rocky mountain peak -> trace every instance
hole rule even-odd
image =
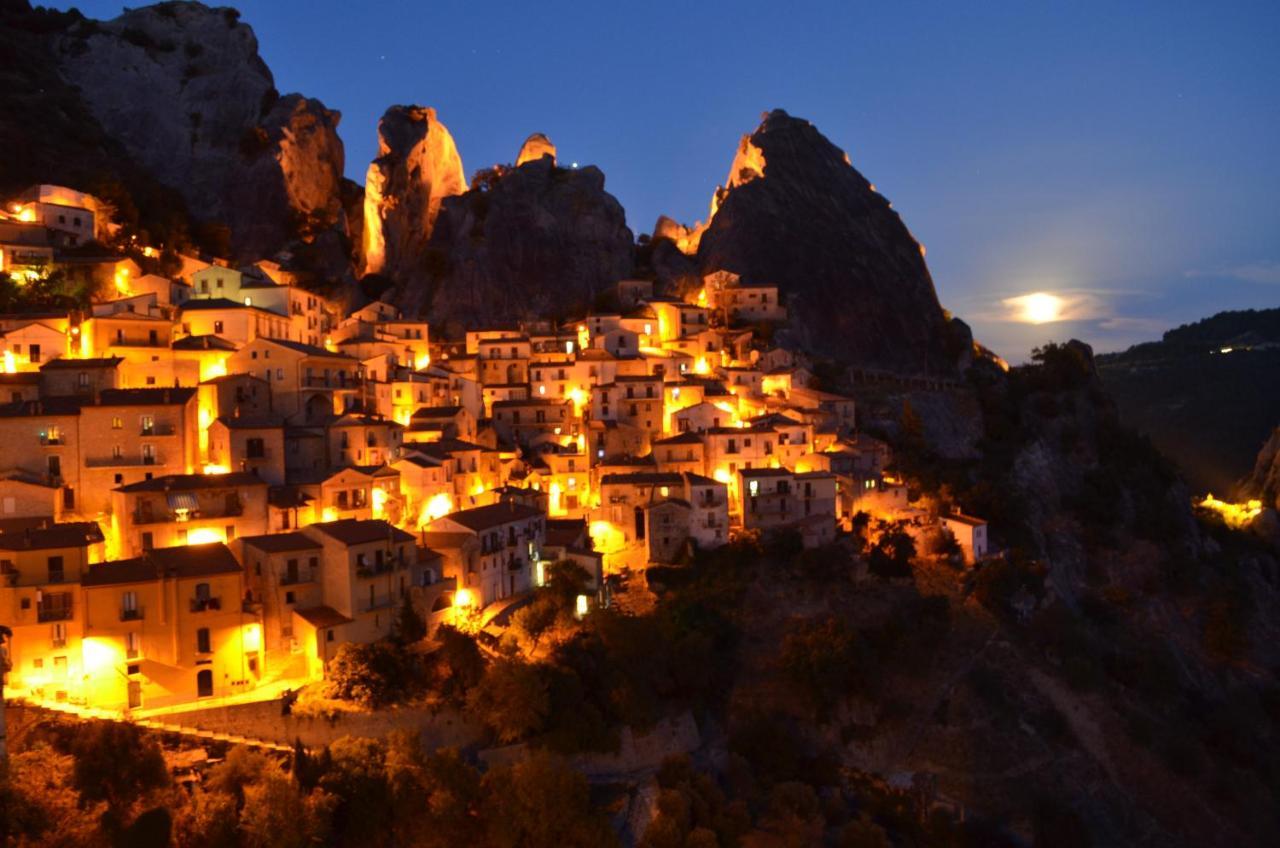
[[[682,251],[695,257],[697,272],[733,271],[747,284],[776,284],[787,302],[801,344],[813,352],[862,367],[908,373],[949,373],[955,369],[957,350],[973,346],[953,338],[919,245],[885,198],[850,163],[849,158],[809,122],[776,109],[764,115],[759,127],[739,142],[725,185],[716,189],[707,223],[690,228],[660,218],[654,239],[669,239]]]
[[[340,116],[318,102],[296,95],[281,99],[271,73],[259,55],[257,38],[235,10],[188,2],[170,2],[126,11],[112,21],[80,21],[61,35],[54,47],[62,77],[78,88],[86,106],[105,131],[160,182],[179,191],[198,218],[228,225],[232,253],[246,257],[269,255],[298,233],[298,225],[341,226],[340,186],[344,162],[336,129]]]
[[[383,273],[394,278],[414,278],[420,273],[425,245],[430,237],[444,198],[466,192],[467,185],[460,156],[453,138],[433,108],[412,105],[389,107],[379,123],[379,156],[370,164],[366,178],[364,206],[363,268],[365,273]]]
[[[545,156],[549,156],[554,164],[556,162],[557,154],[556,148],[547,136],[541,133],[532,133],[523,143],[516,158],[515,165],[519,167],[527,162],[539,160]]]

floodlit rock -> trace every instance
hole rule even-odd
[[[516,159],[515,166],[519,167],[527,162],[539,160],[545,156],[549,156],[554,164],[556,160],[557,152],[553,143],[543,133],[534,133],[527,138],[522,145]]]
[[[449,331],[524,318],[567,316],[571,311],[588,307],[601,292],[632,273],[635,246],[620,203],[604,190],[605,177],[595,166],[563,170],[546,157],[500,172],[462,196],[445,198],[427,249],[429,270],[425,279],[403,280],[401,295],[405,309],[422,311]]]
[[[1280,427],[1276,427],[1259,452],[1252,473],[1243,482],[1241,487],[1246,497],[1259,499],[1268,507],[1280,507]]]
[[[687,252],[695,252],[702,273],[725,269],[740,274],[745,284],[776,284],[785,298],[797,340],[808,350],[862,367],[908,373],[950,374],[956,368],[955,345],[920,247],[889,203],[848,161],[847,156],[808,122],[778,110],[766,114],[757,130],[739,142],[725,186],[716,191],[708,223],[681,230],[661,223],[654,237],[666,236]]]
[[[79,89],[86,106],[108,134],[157,180],[179,191],[196,218],[229,224],[232,251],[243,258],[271,254],[294,236],[344,224],[339,192],[344,162],[342,146],[336,131],[339,115],[316,101],[296,95],[280,98],[269,69],[261,59],[254,34],[233,9],[213,9],[197,3],[168,3],[130,10],[107,22],[83,22],[72,27],[58,40],[56,51],[61,74]]]
[[[467,188],[462,163],[454,141],[446,127],[438,120],[434,109],[417,106],[394,106],[387,110],[379,124],[379,155],[370,165],[367,173],[364,198],[363,267],[365,273],[381,273],[398,280],[413,282],[422,279],[425,251],[444,198],[463,193]]]

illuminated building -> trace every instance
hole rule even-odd
[[[459,588],[465,588],[474,593],[479,606],[483,607],[495,601],[523,593],[532,587],[532,570],[541,559],[547,519],[542,511],[527,506],[508,502],[455,512],[431,522],[423,538],[427,547],[443,554],[443,575],[456,579]]]
[[[267,482],[250,472],[161,476],[116,488],[112,493],[112,511],[119,528],[120,556],[137,556],[152,548],[216,542],[230,543],[240,536],[267,533]]]

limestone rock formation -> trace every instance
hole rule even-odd
[[[557,152],[553,143],[543,133],[533,133],[523,142],[516,159],[516,168],[530,161],[535,161],[549,155],[553,164],[556,162]]]
[[[1243,481],[1241,488],[1246,497],[1260,499],[1265,507],[1280,508],[1280,427],[1276,427],[1259,452],[1251,475]]]
[[[590,305],[596,296],[632,271],[635,246],[620,203],[604,190],[604,175],[598,168],[563,169],[546,156],[511,169],[495,169],[495,175],[464,195],[444,199],[427,251],[432,269],[430,286],[405,286],[402,290],[405,308],[422,311],[447,331],[524,318],[563,316]]]
[[[954,350],[947,318],[940,305],[921,248],[886,199],[849,163],[848,157],[808,122],[778,110],[767,114],[758,128],[739,143],[726,185],[715,193],[708,223],[691,229],[661,228],[654,238],[665,236],[696,255],[701,272],[734,271],[748,284],[777,284],[787,303],[799,342],[811,351],[862,367],[908,373],[946,374],[955,370]]]
[[[175,2],[129,10],[109,22],[83,21],[68,29],[56,44],[59,70],[66,80],[79,88],[85,104],[106,132],[159,181],[180,191],[196,217],[230,225],[232,251],[242,257],[271,254],[296,234],[344,225],[340,196],[344,151],[335,131],[340,115],[296,94],[282,99],[260,54],[254,34],[233,9],[213,9],[198,3]]]
[[[420,106],[394,106],[387,110],[379,124],[379,155],[369,166],[365,184],[363,251],[365,273],[382,273],[400,282],[415,283],[423,279],[425,250],[444,198],[462,193],[467,189],[462,163],[452,136],[438,119],[434,109]]]

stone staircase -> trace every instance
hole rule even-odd
[[[83,719],[128,723],[151,732],[176,735],[190,740],[218,742],[233,745],[242,745],[260,750],[280,752],[293,752],[293,747],[271,741],[234,734],[212,731],[153,718],[145,719],[133,719],[119,712],[64,704],[36,703],[24,702],[24,708],[37,712],[77,717]]]

